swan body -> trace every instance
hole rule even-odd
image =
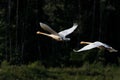
[[[40,22],[40,24],[41,28],[49,32],[50,33],[52,34],[49,34],[38,31],[35,33],[40,34],[41,34],[52,38],[58,41],[66,41],[70,40],[70,38],[66,38],[66,36],[70,34],[77,28],[78,24],[76,23],[74,23],[72,27],[68,29],[61,31],[58,33],[51,28],[46,24]]]
[[[75,50],[73,49],[74,52],[79,52],[89,50],[95,48],[103,49],[104,48],[108,50],[110,52],[119,52],[110,46],[104,43],[98,41],[91,43],[93,42],[87,42],[81,41],[80,44],[88,44],[82,48],[78,50]]]

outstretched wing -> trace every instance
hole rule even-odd
[[[98,46],[102,46],[106,48],[109,48],[110,46],[106,44],[99,41],[95,41],[94,44]]]
[[[52,34],[57,35],[59,34],[51,28],[46,24],[40,22],[40,24],[41,28],[47,31]]]
[[[92,44],[87,45],[82,48],[78,50],[72,50],[75,52],[79,52],[88,50],[98,47],[98,45],[94,45],[94,43],[90,43]]]
[[[78,24],[76,22],[75,24],[74,22],[73,27],[70,28],[62,31],[58,33],[60,35],[65,37],[66,36],[70,34],[77,28]]]
[[[97,41],[93,43],[96,45],[101,46],[102,46],[106,48],[109,52],[117,52],[119,51],[106,44],[98,41]]]

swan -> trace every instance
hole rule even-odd
[[[73,26],[71,28],[61,31],[58,33],[48,26],[48,25],[41,22],[40,23],[41,28],[49,32],[50,33],[52,34],[48,34],[43,32],[37,31],[36,34],[41,34],[52,38],[58,41],[69,41],[70,39],[71,38],[66,38],[66,36],[70,34],[77,28],[78,24],[77,23],[73,23]]]
[[[81,41],[80,44],[88,44],[82,48],[78,50],[73,49],[74,52],[79,52],[89,50],[95,48],[103,49],[104,48],[108,50],[110,52],[118,52],[118,50],[116,50],[110,46],[106,44],[99,41],[91,42],[89,42]]]

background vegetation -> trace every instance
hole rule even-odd
[[[0,65],[1,63],[0,72],[0,80],[12,80],[16,79],[21,80],[42,80],[40,79],[51,80],[55,79],[59,80],[63,79],[64,80],[80,80],[78,79],[85,80],[118,80],[120,71],[119,67],[120,61],[120,56],[119,52],[115,53],[110,53],[107,51],[101,51],[98,49],[94,49],[89,51],[78,53],[74,53],[72,49],[78,49],[84,46],[79,44],[80,41],[89,41],[93,42],[98,40],[107,44],[118,50],[120,49],[119,27],[120,15],[120,5],[119,7],[120,1],[118,0],[0,0]],[[62,30],[66,29],[72,26],[74,22],[77,22],[79,25],[77,29],[70,35],[71,41],[65,42],[58,42],[52,39],[42,35],[36,35],[36,31],[40,30],[44,32],[39,26],[39,22],[45,23],[49,25],[58,32]]]

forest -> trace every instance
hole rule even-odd
[[[120,73],[120,44],[119,30],[120,22],[120,0],[0,0],[0,80],[118,80]],[[68,41],[57,41],[49,37],[42,35],[36,34],[37,31],[46,32],[45,30],[40,27],[40,22],[44,23],[48,25],[57,32],[67,29],[73,26],[73,23],[77,23],[78,25],[74,32],[67,36],[72,40]],[[77,50],[85,46],[80,44],[81,41],[93,42],[98,41],[105,43],[111,46],[119,52],[114,52],[110,53],[109,51],[96,48],[86,51],[75,53],[73,49]]]

